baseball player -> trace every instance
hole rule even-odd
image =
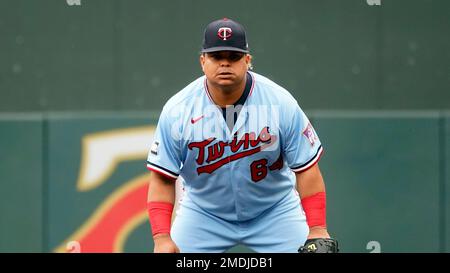
[[[249,70],[252,58],[249,52],[245,30],[240,24],[230,19],[225,18],[210,23],[205,30],[200,62],[204,75],[191,83],[171,98],[163,107],[147,160],[147,168],[152,171],[148,194],[148,212],[154,240],[154,252],[223,252],[240,243],[257,252],[297,252],[307,239],[322,239],[320,243],[306,248],[312,251],[323,245],[330,238],[326,226],[326,203],[325,186],[317,163],[323,152],[321,143],[309,120],[289,92],[270,80]],[[171,221],[175,197],[175,181],[178,177],[182,180],[184,191],[173,225]]]

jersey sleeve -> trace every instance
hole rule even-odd
[[[163,109],[159,119],[155,134],[148,154],[147,163],[147,169],[163,175],[171,179],[175,179],[178,178],[181,166],[180,145],[180,141],[178,137],[178,129],[174,127],[177,123],[173,121],[165,109]]]
[[[284,131],[284,137],[283,150],[288,166],[295,172],[304,172],[318,162],[323,152],[323,148],[317,134],[309,120],[302,110],[295,100],[292,106],[286,107],[286,111],[284,120],[287,121]]]

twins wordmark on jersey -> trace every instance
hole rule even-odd
[[[229,163],[260,152],[266,149],[275,143],[277,139],[277,135],[271,135],[268,126],[265,126],[257,136],[254,132],[244,134],[239,140],[236,134],[232,141],[216,141],[216,138],[210,138],[203,141],[189,143],[187,147],[191,150],[197,149],[198,154],[195,160],[199,167],[197,169],[197,174],[206,173],[210,174],[224,165]],[[225,149],[229,148],[232,154],[225,157]],[[256,182],[262,179],[260,174]],[[280,156],[278,161],[282,161]],[[267,164],[267,160],[264,160],[265,164]],[[281,168],[278,163],[277,168]],[[256,168],[254,172],[259,172]],[[268,167],[273,169],[273,166]],[[254,173],[252,172],[252,178]]]

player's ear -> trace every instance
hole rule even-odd
[[[252,70],[253,69],[252,62],[252,55],[248,54],[246,54],[245,57],[245,61],[249,70]]]
[[[202,68],[202,71],[204,66],[205,60],[205,55],[206,54],[202,53],[199,58],[200,64]]]

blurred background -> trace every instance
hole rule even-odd
[[[313,123],[325,148],[320,164],[327,186],[328,200],[327,208],[329,232],[341,242],[341,252],[450,252],[450,1],[442,0],[231,0],[227,1],[205,0],[0,0],[0,252],[152,252],[153,244],[145,208],[148,173],[145,161],[159,114],[166,100],[202,74],[198,60],[204,27],[211,21],[225,17],[238,21],[246,28],[255,71],[277,82],[292,93]],[[229,252],[251,251],[238,245]]]

